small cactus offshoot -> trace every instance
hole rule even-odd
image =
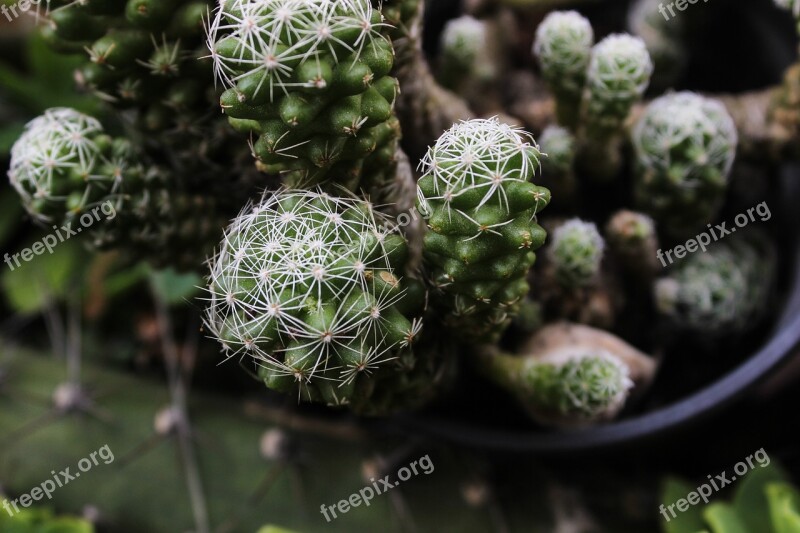
[[[557,11],[549,14],[538,27],[533,47],[533,52],[540,64],[543,76],[555,96],[559,122],[566,127],[575,128],[578,117],[578,110],[583,90],[586,82],[587,70],[591,58],[594,33],[591,25],[587,19],[575,11]]]
[[[599,233],[595,224],[577,219],[571,219],[554,230],[552,240],[547,249],[547,256],[554,269],[557,280],[566,288],[575,288],[587,286],[595,280],[599,274],[605,246],[605,242]]]
[[[350,405],[357,410],[369,410],[370,396],[383,394],[379,377],[401,375],[414,358],[410,347],[420,331],[424,292],[418,283],[403,276],[408,251],[404,237],[385,229],[378,214],[363,200],[332,197],[319,192],[280,190],[240,214],[227,230],[218,255],[212,260],[209,282],[210,304],[207,315],[208,329],[222,344],[229,356],[250,357],[258,367],[258,374],[269,388],[298,395],[301,400],[324,402],[331,405]]]
[[[130,147],[127,141],[113,139],[105,134],[100,121],[69,108],[53,108],[26,125],[25,131],[12,148],[10,169],[8,175],[12,185],[20,195],[27,210],[37,221],[53,223],[69,223],[77,216],[107,200],[117,203],[124,183],[141,176],[141,170],[131,165],[127,158]]]
[[[531,136],[494,118],[487,120],[473,120],[456,124],[431,147],[422,164],[423,177],[418,181],[418,209],[427,219],[430,230],[425,236],[424,254],[431,267],[434,284],[449,297],[447,322],[471,338],[487,340],[497,338],[511,321],[529,290],[526,276],[535,259],[534,251],[542,245],[546,236],[535,217],[550,202],[549,190],[530,183],[540,163],[540,151]]]
[[[713,220],[724,198],[737,148],[737,132],[731,116],[720,102],[689,92],[681,92],[660,97],[649,105],[633,131],[633,143],[637,158],[636,195],[639,206],[656,220],[666,235],[677,238],[691,234]]]
[[[384,175],[391,176],[399,127],[393,112],[394,102],[398,92],[397,81],[388,75],[393,66],[394,54],[391,42],[382,34],[385,26],[380,11],[373,8],[368,0],[275,0],[229,0],[220,4],[208,30],[208,43],[217,79],[227,88],[221,99],[221,105],[233,126],[256,137],[252,150],[266,172],[283,174],[290,184],[308,186],[323,182],[330,177],[351,190],[379,188]]]

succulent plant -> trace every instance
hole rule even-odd
[[[219,340],[229,357],[250,357],[258,368],[258,374],[269,388],[297,394],[300,399],[336,405],[350,404],[357,411],[369,411],[371,395],[386,393],[378,389],[392,385],[381,381],[382,376],[399,377],[414,367],[412,344],[420,332],[425,293],[419,281],[403,277],[407,254],[406,239],[382,226],[381,216],[365,201],[332,197],[320,192],[280,190],[240,214],[227,230],[219,252],[210,263],[208,329]]]
[[[655,272],[659,266],[657,261],[658,239],[654,222],[649,216],[629,210],[621,210],[613,215],[607,224],[605,230],[606,241],[611,252],[623,270],[650,278]]]
[[[635,194],[639,207],[654,218],[663,234],[678,238],[694,233],[712,220],[723,201],[728,184],[729,174],[735,157],[738,137],[732,118],[720,102],[690,92],[681,92],[660,97],[650,104],[636,125],[632,135],[637,161]]]
[[[533,52],[539,62],[543,76],[555,98],[559,123],[569,128],[576,128],[581,98],[586,81],[587,71],[590,61],[594,39],[594,33],[591,25],[587,19],[575,11],[557,11],[549,13],[538,27],[533,47]]]
[[[490,34],[486,23],[467,15],[448,21],[442,34],[441,41],[441,70],[439,77],[445,86],[452,89],[457,89],[461,83],[466,82],[479,83],[493,80],[497,75],[497,66],[487,58],[487,51],[490,46]]]
[[[68,108],[54,108],[28,123],[23,134],[13,146],[9,178],[31,216],[43,223],[72,224],[76,218],[107,201],[119,206],[123,189],[133,188],[134,183],[142,179],[142,169],[130,161],[130,144],[122,139],[114,139],[107,135],[98,120]]]
[[[765,310],[775,274],[775,251],[768,239],[758,231],[748,235],[740,234],[712,244],[705,252],[696,252],[677,263],[666,276],[658,280],[655,286],[655,297],[659,311],[672,328],[713,338],[744,331],[755,325]]]
[[[587,132],[590,137],[597,138],[616,132],[620,129],[635,103],[640,100],[648,86],[653,69],[653,64],[643,41],[639,38],[623,34],[615,34],[605,38],[593,48],[587,74],[587,93],[585,97],[586,109],[585,117]]]
[[[638,0],[631,5],[628,18],[628,25],[632,34],[642,39],[645,43],[654,64],[651,88],[661,90],[675,86],[686,65],[687,52],[683,37],[686,20],[682,17],[674,17],[667,20],[662,12],[664,9],[662,0]]]
[[[519,355],[505,353],[493,346],[483,348],[477,359],[478,368],[497,384],[513,393],[524,407],[542,424],[570,427],[580,426],[614,417],[624,406],[635,386],[644,387],[652,377],[655,367],[651,360],[609,333],[583,326],[566,323],[548,325],[529,339],[525,346],[518,350]]]
[[[394,60],[392,44],[382,33],[384,26],[381,13],[366,0],[311,0],[304,2],[293,0],[231,0],[220,4],[208,31],[208,43],[217,79],[227,88],[219,101],[235,129],[257,136],[251,148],[266,172],[281,173],[290,185],[309,187],[330,179],[354,191],[360,189],[369,192],[380,188],[391,176],[399,130],[393,109],[398,90],[397,80],[389,76]]]
[[[577,219],[571,219],[558,227],[554,230],[552,240],[547,249],[547,256],[555,271],[556,279],[566,288],[574,288],[583,287],[590,284],[597,279],[599,273],[605,247],[605,242],[599,233],[595,224]]]
[[[424,251],[435,286],[446,295],[447,322],[470,338],[484,340],[496,339],[510,322],[530,289],[525,276],[535,260],[535,250],[543,244],[546,232],[536,223],[536,216],[550,202],[549,190],[530,183],[540,162],[540,153],[533,138],[520,130],[494,119],[460,122],[443,134],[429,151],[422,164],[423,177],[418,182],[418,209],[427,219],[430,231],[425,235]]]

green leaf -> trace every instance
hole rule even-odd
[[[775,533],[766,525],[770,523],[770,509],[764,489],[766,484],[785,481],[789,479],[778,466],[773,463],[765,467],[760,467],[750,471],[738,484],[733,500],[733,504],[748,530],[760,533]]]
[[[190,300],[198,294],[203,283],[202,277],[195,273],[179,273],[172,269],[153,271],[151,275],[151,279],[154,287],[158,292],[167,304],[172,305],[185,303]]]
[[[732,505],[720,502],[711,504],[706,507],[703,512],[703,516],[710,526],[712,533],[756,533],[764,533],[764,529],[752,531],[748,530]]]
[[[765,492],[769,507],[772,526],[775,533],[800,533],[800,493],[793,487],[787,483],[768,483],[765,488]]]
[[[39,312],[51,301],[64,299],[70,289],[74,287],[82,266],[87,263],[85,252],[76,238],[58,244],[50,255],[46,250],[40,255],[32,257],[27,263],[19,256],[19,267],[13,259],[14,254],[21,254],[22,250],[8,254],[13,271],[7,262],[2,264],[2,285],[9,304],[18,312],[24,314]]]
[[[686,511],[681,513],[673,506],[677,517],[673,517],[668,508],[665,512],[670,519],[668,522],[662,515],[661,517],[664,533],[696,533],[706,528],[702,515],[702,508],[700,505],[690,506]],[[685,499],[689,493],[695,490],[695,488],[680,480],[675,478],[668,478],[662,483],[661,497],[661,501],[665,508],[670,505],[675,503],[680,499]]]

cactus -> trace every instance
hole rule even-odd
[[[551,125],[544,130],[538,139],[541,151],[546,156],[542,160],[542,182],[552,193],[556,206],[563,208],[569,206],[573,203],[577,185],[574,170],[577,146],[576,140],[573,134],[567,129],[559,126]]]
[[[27,124],[25,131],[13,147],[9,178],[31,216],[40,222],[73,225],[81,215],[107,201],[119,205],[123,190],[133,189],[143,178],[142,169],[131,162],[129,143],[122,139],[114,139],[105,134],[102,126],[96,119],[67,108],[54,108]]]
[[[592,53],[592,47],[594,40],[594,32],[588,20],[575,11],[557,12],[548,14],[537,29],[533,51],[539,62],[543,76],[555,98],[559,123],[568,128],[573,129],[577,126],[581,98],[586,81],[587,71]]]
[[[525,276],[535,260],[534,251],[543,244],[546,232],[536,223],[536,216],[550,201],[549,191],[530,182],[539,166],[540,153],[533,139],[521,130],[504,124],[495,119],[461,122],[445,133],[429,151],[422,164],[423,176],[418,183],[418,209],[427,218],[430,231],[425,235],[424,251],[435,286],[446,295],[447,323],[468,338],[484,341],[496,340],[516,313],[529,288]]]
[[[445,86],[452,89],[457,89],[463,81],[470,81],[479,83],[493,80],[496,75],[496,66],[487,60],[486,53],[490,45],[487,24],[470,16],[466,15],[449,21],[444,30],[441,39],[441,70],[439,76]]]
[[[605,38],[593,48],[587,75],[586,113],[585,118],[589,137],[597,138],[605,134],[617,132],[624,122],[636,102],[640,100],[648,86],[653,69],[653,64],[643,41],[638,38],[622,34],[616,34]]]
[[[661,232],[671,237],[681,238],[692,234],[713,220],[724,198],[730,173],[735,156],[738,136],[733,120],[721,103],[693,93],[683,92],[659,97],[649,105],[636,125],[632,135],[637,161],[635,194],[640,208],[655,219]]]
[[[686,66],[687,48],[683,40],[684,29],[686,25],[683,17],[676,17],[666,20],[659,9],[664,3],[660,0],[639,0],[631,5],[628,18],[628,23],[631,33],[642,39],[645,43],[654,64],[651,89],[663,90],[676,85]]]
[[[372,411],[371,396],[385,394],[381,387],[390,387],[416,365],[411,345],[420,332],[424,291],[419,283],[403,276],[408,251],[403,237],[380,226],[381,218],[365,201],[337,199],[318,192],[282,190],[242,213],[227,230],[219,254],[212,260],[209,280],[210,304],[207,317],[208,328],[230,356],[250,356],[258,367],[258,374],[269,388],[297,394],[300,399],[349,406],[360,412]]]
[[[398,91],[397,81],[388,75],[393,66],[394,52],[391,43],[382,33],[384,25],[380,11],[373,8],[367,0],[330,0],[293,1],[235,0],[221,3],[208,30],[208,43],[217,79],[227,88],[220,101],[223,109],[236,129],[256,135],[252,150],[265,171],[282,174],[289,185],[308,187],[330,179],[352,190],[377,191],[390,179],[400,127],[392,111]]]
[[[605,246],[605,242],[599,233],[595,224],[577,219],[571,219],[554,230],[552,241],[547,248],[547,258],[554,267],[556,279],[566,288],[573,288],[584,287],[597,280]]]
[[[610,250],[623,271],[648,279],[652,278],[659,266],[657,261],[658,239],[654,221],[646,215],[628,210],[621,210],[613,215],[606,226],[605,235]]]
[[[717,338],[742,332],[754,326],[765,311],[776,270],[775,250],[766,237],[759,232],[754,232],[749,235],[740,234],[723,241],[716,242],[704,253],[694,253],[674,266],[668,275],[658,280],[655,286],[655,297],[659,312],[671,328],[712,338]]]
[[[500,386],[514,394],[535,419],[544,424],[569,427],[580,426],[613,418],[624,406],[635,385],[641,388],[648,384],[655,369],[653,362],[647,357],[610,334],[584,326],[561,323],[546,327],[530,338],[517,355],[502,352],[494,346],[483,349],[476,359],[479,370]]]

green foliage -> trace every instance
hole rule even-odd
[[[21,509],[19,513],[10,518],[4,510],[0,515],[0,530],[4,533],[94,533],[95,529],[90,523],[80,519],[68,517],[56,517],[50,511],[43,509]]]

